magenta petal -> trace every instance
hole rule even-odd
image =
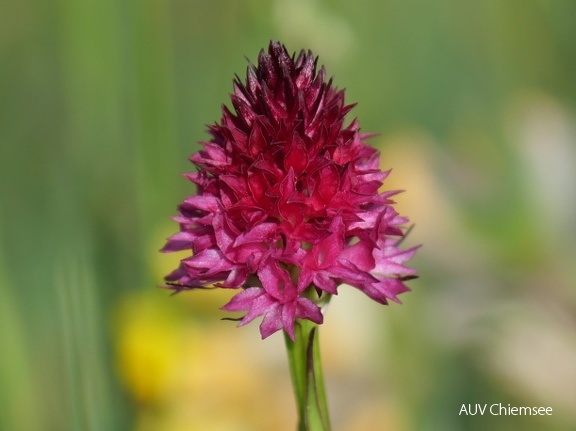
[[[381,208],[369,211],[363,211],[356,214],[363,220],[357,222],[351,223],[350,228],[352,229],[369,230],[374,228],[382,212]]]
[[[342,251],[344,244],[342,219],[338,217],[332,221],[330,228],[331,233],[329,236],[315,244],[312,250],[312,254],[314,261],[314,266],[319,269],[324,269],[334,264],[336,259]]]
[[[370,297],[380,303],[387,304],[387,299],[390,299],[398,303],[402,303],[396,296],[402,293],[406,292],[410,290],[401,280],[392,278],[386,278],[381,281],[371,285],[367,285],[361,289],[365,293]]]
[[[245,283],[248,275],[248,268],[236,266],[230,272],[226,280],[218,287],[233,288],[238,288],[242,287]]]
[[[279,300],[282,301],[293,298],[296,293],[296,289],[287,271],[281,268],[275,260],[270,258],[261,264],[261,268],[258,272],[258,276],[263,286],[267,293]]]
[[[364,285],[373,283],[378,280],[368,272],[359,270],[352,262],[346,261],[341,261],[336,265],[330,268],[329,269],[329,274],[345,283],[356,287],[360,287]]]
[[[168,238],[166,245],[161,249],[161,252],[171,252],[184,250],[192,248],[194,237],[190,232],[182,231]]]
[[[165,277],[165,279],[168,283],[172,284],[177,291],[190,288],[203,286],[198,281],[190,277],[186,271],[184,265],[180,264],[180,266]]]
[[[403,263],[410,259],[414,254],[417,248],[414,248],[402,251],[394,247],[386,247],[384,250],[374,249],[373,254],[376,264],[371,273],[381,276],[398,275],[413,275],[416,273],[413,269],[406,267]]]
[[[264,289],[253,287],[255,288],[249,288],[236,295],[225,305],[221,309],[229,311],[241,311],[248,310],[248,312],[237,326],[243,326],[249,323],[257,317],[261,315],[266,315],[271,314],[269,320],[273,317],[280,305],[262,290]],[[266,325],[270,326],[270,321]]]
[[[277,223],[262,223],[257,225],[249,231],[244,232],[237,237],[234,244],[235,246],[239,246],[248,243],[265,241],[272,233],[276,231],[277,227]]]
[[[397,295],[410,291],[410,290],[401,280],[392,278],[388,278],[376,284],[377,288],[384,293],[389,297],[396,302],[400,303],[400,300],[398,300]]]
[[[262,315],[266,315],[274,310],[278,307],[278,303],[271,297],[265,293],[262,293],[259,297],[255,298],[250,307],[249,311],[240,323],[239,326],[243,326],[251,321],[255,318]]]
[[[262,289],[256,287],[252,287],[244,290],[232,297],[228,303],[221,307],[221,309],[229,311],[242,311],[249,310],[252,306],[254,301],[259,297],[265,293]]]
[[[268,310],[265,315],[260,326],[260,331],[263,339],[283,328],[282,310],[280,305],[276,303],[272,306],[268,308]]]
[[[282,325],[285,331],[293,342],[295,340],[294,328],[296,316],[297,301],[292,301],[287,303],[283,304],[282,309]]]
[[[349,247],[344,248],[340,254],[339,259],[348,261],[354,264],[360,270],[364,271],[368,271],[372,270],[375,266],[375,260],[372,254],[372,248],[366,241],[361,241]]]
[[[216,213],[213,218],[212,224],[215,234],[217,244],[220,250],[227,254],[227,252],[234,242],[235,238],[234,234],[231,231],[226,222],[225,218],[222,214]]]
[[[314,276],[314,272],[311,271],[306,268],[300,273],[300,276],[298,280],[298,284],[297,289],[299,293],[303,292],[312,283]]]
[[[307,298],[302,297],[297,300],[297,308],[296,315],[298,318],[307,319],[315,323],[319,324],[323,324],[323,317],[322,313],[320,309],[314,302]]]
[[[218,209],[218,198],[212,196],[198,195],[194,195],[185,199],[183,203],[189,206],[197,208],[205,211],[212,212],[216,212]]]
[[[213,274],[232,269],[232,263],[227,260],[220,250],[207,249],[189,258],[182,261],[187,268],[196,269],[202,269],[206,270],[206,274]]]
[[[337,283],[333,278],[322,272],[317,272],[313,279],[315,287],[316,287],[328,293],[336,295],[337,293]]]

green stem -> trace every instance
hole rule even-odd
[[[330,424],[322,373],[317,325],[307,320],[297,320],[295,327],[295,339],[294,343],[286,334],[285,338],[293,386],[296,398],[299,418],[298,431],[330,431]]]

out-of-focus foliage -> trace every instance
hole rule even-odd
[[[33,431],[276,430],[293,429],[295,413],[281,336],[260,342],[256,324],[237,330],[218,309],[228,298],[227,292],[194,292],[172,297],[156,287],[178,259],[156,253],[177,225],[169,220],[178,202],[195,189],[178,175],[192,169],[186,159],[206,136],[204,125],[218,120],[235,72],[242,76],[247,64],[270,39],[280,39],[292,52],[311,47],[353,103],[363,129],[381,134],[371,142],[382,150],[382,168],[394,168],[387,187],[408,190],[398,197],[399,207],[416,225],[407,242],[425,244],[413,262],[421,274],[401,306],[379,307],[351,288],[334,299],[322,330],[323,356],[335,430],[570,430],[576,426],[576,86],[576,2],[537,0],[438,1],[218,0],[212,2],[85,0],[5,0],[0,7],[0,429]],[[553,407],[553,417],[459,416],[460,407],[469,403]]]

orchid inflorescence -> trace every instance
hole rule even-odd
[[[306,319],[319,324],[324,320],[320,305],[326,298],[337,294],[342,283],[357,288],[383,305],[408,289],[404,281],[415,277],[415,271],[404,264],[415,254],[416,248],[400,249],[400,243],[405,234],[402,227],[409,221],[396,212],[391,199],[398,191],[379,191],[388,174],[379,168],[379,153],[364,142],[371,134],[361,133],[356,119],[345,126],[345,117],[354,105],[345,105],[344,92],[333,87],[331,79],[326,81],[324,67],[317,69],[317,60],[309,50],[291,56],[283,45],[271,41],[267,52],[260,51],[257,65],[248,66],[245,84],[236,76],[231,97],[233,112],[223,105],[221,121],[209,127],[211,139],[202,143],[203,149],[191,157],[199,172],[184,175],[197,186],[197,193],[185,199],[179,207],[179,215],[173,218],[180,224],[180,231],[167,240],[163,252],[189,250],[191,255],[182,260],[179,267],[166,277],[168,287],[177,291],[213,286],[240,290],[222,309],[229,311],[247,311],[238,325],[245,325],[259,316],[264,316],[260,328],[263,339],[282,328],[293,341],[296,319]]]

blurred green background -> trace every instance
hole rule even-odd
[[[576,2],[565,0],[406,1],[394,0],[246,0],[187,1],[183,0],[3,0],[0,7],[0,430],[14,431],[292,430],[296,419],[281,335],[261,341],[255,324],[236,330],[219,309],[229,292],[195,292],[172,297],[157,287],[179,258],[156,253],[177,226],[170,218],[179,202],[195,189],[178,175],[194,170],[187,160],[206,136],[205,125],[219,120],[221,103],[227,103],[234,73],[243,76],[247,64],[270,39],[280,39],[291,52],[311,48],[352,102],[363,129],[380,134],[370,142],[382,151],[382,168],[394,168],[387,187],[407,190],[398,197],[398,209],[416,224],[407,242],[425,244],[411,264],[421,272],[401,306],[381,307],[349,287],[333,300],[321,336],[334,430],[576,430]],[[462,403],[553,407],[552,417],[459,416]]]

